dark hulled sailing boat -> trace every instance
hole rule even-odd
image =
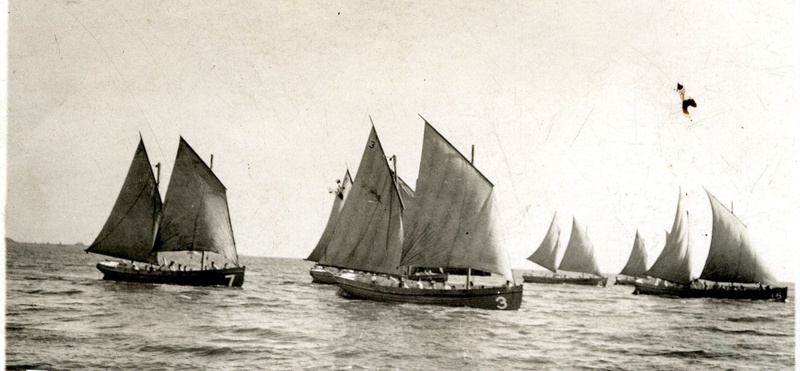
[[[400,190],[388,164],[374,126],[370,132],[353,184],[339,215],[331,237],[320,259],[319,264],[338,269],[374,273],[399,277],[403,274],[399,265],[402,248],[403,225],[402,221],[404,205]]]
[[[139,266],[118,262],[101,262],[96,265],[106,280],[200,286],[220,285],[241,287],[244,281],[245,266],[239,267],[228,207],[225,187],[189,145],[181,138],[165,202],[162,207],[157,180],[153,175],[143,142],[140,137],[140,142],[119,196],[106,223],[95,241],[86,251],[117,258],[149,264],[157,264],[157,252],[180,251],[211,252],[219,254],[235,267],[218,269],[204,269],[202,260],[198,270],[173,270],[166,267]]]
[[[543,241],[538,249],[527,259],[546,268],[554,273],[551,277],[531,274],[523,274],[523,282],[555,284],[563,283],[596,286],[598,285],[607,286],[607,277],[602,276],[595,257],[593,244],[589,239],[585,229],[580,227],[577,221],[574,217],[572,230],[567,247],[562,257],[559,240],[560,234],[560,229],[557,224],[556,215],[554,214],[553,221]],[[579,276],[558,275],[558,270],[583,273]],[[591,276],[586,276],[582,274],[587,272]]]
[[[356,190],[361,177],[374,177],[382,179],[380,183],[385,185],[380,197],[386,208],[393,204],[396,212],[391,220],[380,219],[376,227],[384,238],[374,240],[364,245],[364,254],[381,259],[383,263],[382,273],[400,277],[400,267],[441,267],[445,269],[476,269],[501,275],[508,279],[507,285],[455,288],[448,285],[438,288],[409,287],[404,284],[386,285],[363,281],[343,275],[336,278],[344,295],[355,298],[380,301],[455,306],[466,306],[487,309],[516,310],[521,306],[523,285],[511,285],[513,278],[507,254],[499,240],[493,186],[474,166],[426,121],[419,175],[413,202],[407,208],[408,216],[404,217],[391,174],[382,160],[372,168],[376,173],[363,173],[360,166],[356,179]],[[383,159],[382,151],[375,136],[375,148],[368,146],[364,159],[370,150],[375,149],[377,159]],[[348,203],[369,203],[369,196],[356,197],[354,192]]]
[[[660,279],[655,282],[636,280],[634,294],[688,297],[701,297],[785,301],[788,293],[787,287],[770,287],[763,284],[774,285],[776,282],[770,271],[759,256],[759,252],[750,242],[745,224],[716,199],[710,192],[706,191],[711,206],[713,218],[712,234],[709,252],[704,268],[699,278],[695,278],[691,272],[691,261],[692,251],[688,231],[688,212],[684,212],[682,191],[679,198],[675,221],[664,250],[646,275]]]
[[[335,196],[331,212],[325,228],[316,246],[306,260],[318,263],[324,254],[332,237],[340,215],[353,183],[349,170],[347,170],[344,177],[334,192]],[[329,284],[336,284],[334,274],[338,273],[338,269],[331,267],[327,267],[317,264],[309,270],[312,277],[312,283]]]
[[[632,251],[626,264],[619,274],[625,277],[616,277],[615,285],[633,285],[636,278],[643,278],[645,273],[647,270],[647,254],[643,240],[637,229]]]

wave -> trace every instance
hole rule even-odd
[[[182,346],[162,344],[158,345],[145,345],[138,348],[138,351],[142,352],[159,353],[167,355],[177,355],[189,353],[194,355],[211,356],[258,353],[261,350],[248,350],[241,348],[234,348],[226,346]]]
[[[773,333],[751,329],[729,329],[721,328],[716,326],[700,327],[699,329],[711,332],[729,334],[738,334],[751,335],[773,337],[781,337],[792,336],[791,334]]]
[[[743,317],[731,317],[724,319],[729,322],[740,323],[752,323],[773,322],[777,321],[774,318],[765,316],[747,316]]]
[[[659,352],[654,352],[650,355],[657,356],[662,356],[674,358],[689,359],[715,359],[728,356],[719,353],[704,351],[706,350],[673,350],[675,351]]]
[[[74,295],[84,293],[84,291],[75,289],[59,290],[33,289],[35,290],[21,290],[22,293],[28,294],[35,295],[33,294],[40,295]]]

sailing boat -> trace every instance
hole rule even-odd
[[[319,260],[319,264],[339,269],[375,273],[397,277],[403,275],[399,265],[402,251],[403,222],[402,221],[404,205],[394,174],[389,167],[381,143],[373,126],[370,132],[353,184],[341,211],[327,247]]]
[[[645,274],[659,279],[655,283],[636,280],[634,294],[688,297],[702,297],[740,299],[785,301],[788,293],[787,287],[779,287],[761,286],[766,283],[775,284],[775,280],[749,239],[746,225],[729,210],[714,196],[706,190],[711,206],[713,218],[711,243],[704,268],[699,278],[693,277],[691,273],[691,248],[688,231],[688,212],[684,212],[682,191],[679,198],[675,221],[664,250],[651,268]],[[705,280],[714,282],[710,288]]]
[[[627,277],[616,277],[615,285],[633,285],[636,278],[639,277],[644,277],[644,274],[647,270],[647,254],[643,240],[640,235],[637,229],[632,251],[626,264],[619,274]]]
[[[94,243],[85,251],[131,261],[131,264],[113,261],[100,262],[97,266],[107,280],[201,286],[219,285],[241,287],[244,281],[245,266],[239,267],[226,196],[225,187],[189,145],[181,138],[163,209],[158,189],[158,181],[153,175],[143,142],[140,137],[140,142],[119,196],[106,223]],[[153,267],[157,261],[157,252],[190,251],[202,252],[200,270],[175,270],[170,266]],[[207,252],[218,253],[232,264],[231,268],[208,269],[204,266],[202,257]],[[140,268],[134,262],[150,264]]]
[[[306,260],[318,263],[325,253],[339,219],[342,210],[353,183],[350,173],[348,168],[344,177],[337,187],[334,193],[335,195],[334,201],[327,224],[316,246]],[[334,274],[338,273],[338,269],[317,264],[309,270],[312,277],[312,283],[329,284],[336,284]]]
[[[560,229],[557,224],[555,213],[549,229],[540,247],[527,259],[542,266],[553,272],[553,276],[539,276],[532,274],[523,274],[523,282],[555,284],[565,283],[595,286],[599,285],[606,286],[608,278],[603,276],[599,269],[594,253],[594,248],[585,229],[579,226],[577,219],[573,217],[572,231],[566,250],[561,258],[559,241]],[[587,273],[593,275],[588,277],[583,275],[576,277],[564,275],[559,275],[557,270]]]
[[[409,207],[405,225],[400,225],[400,231],[405,228],[401,236],[392,235],[393,239],[367,246],[369,250],[396,265],[399,271],[400,266],[475,269],[498,274],[509,279],[504,285],[481,287],[472,287],[468,270],[467,280],[470,284],[455,287],[445,284],[424,288],[419,281],[418,286],[410,287],[402,281],[366,282],[343,274],[336,278],[343,295],[354,298],[380,301],[453,306],[465,306],[485,309],[516,310],[521,306],[523,285],[512,285],[513,278],[507,254],[499,240],[493,186],[475,167],[426,121],[420,168],[413,202]],[[356,182],[362,173],[360,169]]]

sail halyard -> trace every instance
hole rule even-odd
[[[572,230],[568,244],[558,269],[564,271],[579,272],[593,274],[598,276],[602,276],[594,254],[594,248],[592,243],[589,239],[585,229],[580,227],[576,218],[573,218]]]
[[[167,191],[161,221],[154,248],[155,251],[191,251],[214,252],[219,254],[238,267],[238,258],[232,228],[225,187],[222,183],[185,140],[181,137],[173,171]]]
[[[400,263],[404,266],[435,267],[465,269],[473,269],[500,274],[513,281],[509,259],[499,240],[493,184],[462,154],[426,121],[420,167],[413,203],[408,209],[403,258]]]
[[[761,258],[750,240],[746,225],[731,212],[714,196],[706,190],[707,195],[711,206],[713,219],[711,240],[708,257],[699,279],[721,282],[752,283],[776,283],[774,277]]]
[[[563,256],[563,253],[560,242],[560,236],[561,230],[557,222],[557,214],[555,212],[549,228],[541,244],[533,254],[527,258],[529,260],[555,273],[557,270]]]
[[[140,136],[140,141],[119,195],[105,224],[95,240],[85,251],[123,259],[148,263],[156,259],[152,251],[154,231],[153,226],[157,224],[157,219],[163,205],[143,141]]]
[[[682,284],[690,284],[695,279],[692,275],[688,213],[685,209],[684,204],[683,192],[679,189],[679,198],[676,213],[671,232],[667,236],[665,246],[661,253],[655,262],[645,274],[654,277]]]
[[[351,190],[343,207],[329,244],[319,261],[322,265],[345,269],[349,269],[400,276],[402,273],[399,262],[402,251],[403,225],[403,202],[376,131],[373,125],[370,133]]]
[[[339,219],[343,207],[347,200],[348,195],[352,187],[353,181],[348,168],[344,177],[335,192],[334,202],[325,228],[315,248],[306,259],[306,260],[314,262],[319,262],[325,251],[332,237]]]
[[[632,251],[626,264],[620,273],[621,275],[625,275],[633,277],[642,277],[647,270],[647,254],[644,242],[640,235],[638,230],[637,230]]]

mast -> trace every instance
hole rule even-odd
[[[469,284],[471,281],[471,268],[467,268],[467,273],[466,280],[467,278],[466,285],[466,289],[470,289],[470,285]],[[471,151],[470,162],[473,166],[474,168],[474,162],[475,146],[473,143],[471,146]]]
[[[201,259],[200,264],[201,262],[200,271],[205,270],[205,250],[201,251]],[[214,155],[210,153],[210,157],[209,170],[213,172],[213,161]]]

